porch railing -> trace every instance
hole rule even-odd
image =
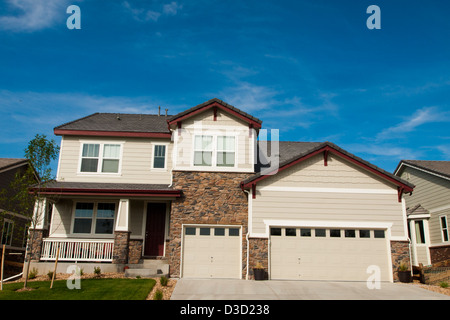
[[[88,239],[90,240],[76,239],[44,239],[40,260],[55,261],[58,247],[59,247],[59,256],[58,261],[73,261],[77,262],[81,261],[104,262],[112,262],[113,254],[114,240],[96,240]]]

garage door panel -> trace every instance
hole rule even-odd
[[[385,238],[359,238],[358,232],[349,232],[355,237],[345,237],[345,233],[341,229],[341,237],[330,237],[330,233],[326,232],[326,237],[315,237],[313,231],[310,236],[302,237],[298,231],[296,237],[286,237],[284,231],[278,236],[271,236],[271,279],[316,280],[366,281],[369,275],[365,272],[370,265],[378,265],[382,273],[381,281],[389,281],[389,273],[387,243]]]
[[[189,229],[196,229],[195,234],[188,235],[183,232],[184,236],[183,241],[183,255],[182,276],[186,278],[240,278],[241,269],[240,262],[241,239],[240,234],[235,232],[230,235],[227,228],[223,227],[214,227],[200,226],[194,227],[190,226]],[[219,229],[216,233],[215,228]]]

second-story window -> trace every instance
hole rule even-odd
[[[212,166],[213,142],[213,136],[201,135],[203,136],[195,136],[194,147],[194,166]]]
[[[120,152],[121,144],[106,144],[84,143],[82,147],[82,154],[80,172],[87,173],[119,173]]]
[[[217,136],[217,166],[226,167],[234,167],[235,161],[235,136]]]
[[[166,150],[166,146],[164,145],[155,145],[154,148],[153,167],[153,168],[158,169],[163,169],[165,168]]]

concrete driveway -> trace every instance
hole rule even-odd
[[[257,281],[235,280],[189,279],[179,279],[172,294],[171,300],[424,300],[428,299],[435,300],[450,300],[450,296],[439,294],[419,287],[411,284],[393,283],[381,283],[381,289],[368,289],[365,282],[333,282],[311,281]]]

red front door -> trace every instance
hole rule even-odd
[[[148,203],[147,206],[146,232],[145,235],[145,243],[144,256],[164,256],[165,225],[166,215],[166,203]]]

